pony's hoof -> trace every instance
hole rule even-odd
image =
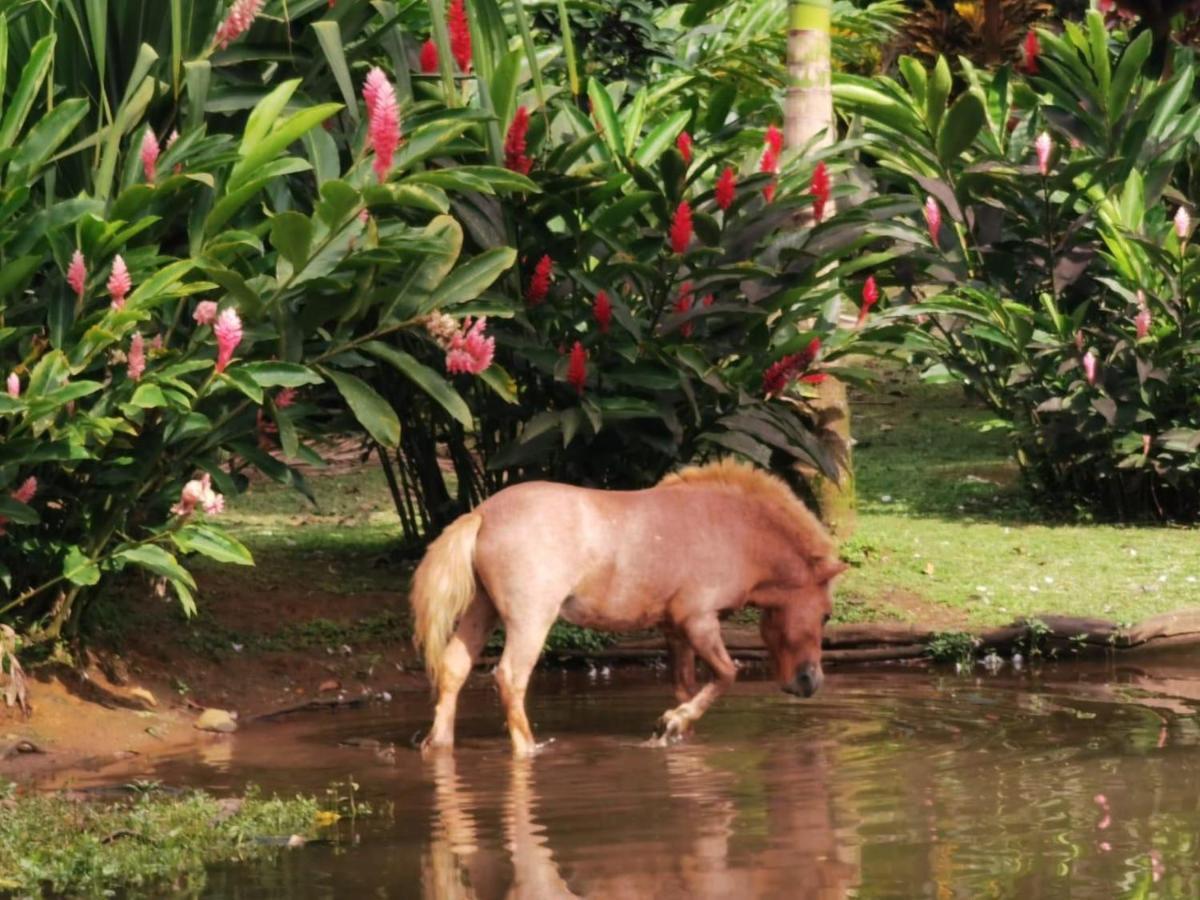
[[[438,753],[445,752],[449,752],[453,750],[453,742],[439,741],[435,741],[432,736],[427,736],[419,743],[419,750],[422,756],[427,758]]]
[[[690,724],[686,717],[676,711],[672,710],[663,714],[658,721],[654,734],[648,743],[650,746],[665,747],[682,740],[689,730]]]

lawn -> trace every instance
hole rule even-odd
[[[1046,613],[1099,616],[1124,623],[1195,604],[1200,596],[1200,563],[1197,528],[1101,526],[1080,521],[1068,510],[1039,510],[1022,491],[1017,470],[1008,458],[1004,431],[988,427],[992,415],[966,398],[959,386],[921,384],[885,370],[877,387],[853,398],[855,458],[859,507],[857,532],[842,550],[855,567],[840,582],[838,621],[893,619],[947,627],[991,625]],[[228,520],[274,578],[292,571],[338,592],[396,589],[394,566],[385,564],[401,534],[381,472],[371,463],[309,476],[317,504],[282,486],[260,481],[229,505]]]

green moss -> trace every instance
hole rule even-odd
[[[197,891],[204,884],[204,867],[212,863],[260,858],[281,852],[293,834],[309,839],[321,835],[320,822],[336,821],[335,808],[323,813],[319,801],[307,797],[265,798],[253,790],[234,800],[221,800],[200,791],[170,797],[148,785],[135,785],[127,798],[101,802],[55,794],[18,796],[12,786],[0,785],[0,894],[10,891],[20,896],[64,895],[91,896],[110,894],[118,888],[170,886],[172,895]],[[340,792],[333,793],[334,803],[340,802]],[[365,812],[359,803],[356,814]]]

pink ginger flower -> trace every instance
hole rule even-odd
[[[1185,241],[1189,236],[1191,225],[1191,218],[1186,207],[1181,205],[1178,209],[1173,219],[1175,232],[1180,241]]]
[[[12,372],[7,376],[6,385],[7,394],[13,398],[19,398],[21,391],[20,379],[16,372]]]
[[[179,137],[179,134],[177,130],[173,129],[166,142],[165,148],[168,152]],[[183,169],[182,163],[176,163],[173,168],[174,174],[179,174]]]
[[[216,321],[218,313],[218,304],[213,301],[201,301],[197,306],[193,314],[194,321],[200,326],[211,325]]]
[[[585,387],[587,374],[587,353],[578,339],[571,348],[566,378],[569,383],[582,395]]]
[[[869,276],[865,281],[862,292],[862,302],[857,324],[860,328],[866,321],[872,308],[878,301],[879,297],[879,293],[874,276]]]
[[[479,374],[487,369],[493,361],[495,350],[495,337],[485,336],[486,317],[480,317],[472,324],[470,317],[465,317],[460,327],[450,339],[446,355],[446,370],[452,374]]]
[[[211,483],[211,476],[206,472],[201,478],[192,480],[186,483],[181,492],[179,502],[171,508],[172,514],[185,517],[192,515],[198,506],[208,515],[217,515],[224,511],[224,497],[213,490]]]
[[[150,342],[150,350],[156,353],[163,351],[165,345],[163,336],[161,333],[155,335]]]
[[[674,215],[669,234],[672,251],[678,254],[684,253],[691,241],[693,232],[692,212],[689,203],[685,200],[679,204]]]
[[[1089,349],[1083,357],[1082,362],[1086,380],[1089,386],[1095,386],[1097,379],[1097,359],[1093,351]]]
[[[1148,335],[1152,321],[1152,317],[1148,307],[1142,306],[1135,317],[1135,324],[1137,336],[1139,340],[1144,338]]]
[[[593,314],[601,333],[607,334],[610,328],[612,316],[612,308],[610,299],[606,291],[601,290],[596,293],[593,308]]]
[[[461,71],[466,74],[471,70],[472,58],[472,48],[469,24],[463,0],[450,0],[447,14],[451,48],[452,53]]]
[[[534,273],[526,292],[525,298],[529,306],[536,306],[543,302],[548,294],[551,282],[553,263],[550,255],[543,255],[536,265]]]
[[[1082,331],[1076,331],[1074,338],[1074,344],[1078,352],[1082,353],[1084,344],[1084,335]]]
[[[1047,176],[1049,173],[1051,156],[1053,151],[1053,141],[1050,135],[1047,131],[1043,131],[1035,140],[1035,149],[1038,162],[1039,171],[1042,176]]]
[[[928,196],[923,209],[924,214],[927,224],[930,237],[935,249],[939,244],[940,235],[942,220],[940,207],[936,199],[932,196]]]
[[[814,196],[813,207],[813,214],[816,222],[820,223],[824,216],[824,210],[830,196],[830,180],[825,162],[822,161],[815,167],[811,182],[811,192]]]
[[[689,133],[684,131],[679,134],[676,142],[676,146],[682,157],[685,165],[690,165],[693,158],[693,142]]]
[[[87,272],[85,259],[80,250],[75,249],[67,271],[67,281],[69,285],[76,294],[78,298],[82,299],[85,291]]]
[[[727,166],[723,171],[715,186],[715,199],[718,206],[722,211],[727,211],[733,204],[736,193],[736,174],[732,167]]]
[[[422,74],[436,74],[439,68],[439,57],[436,43],[430,37],[421,47],[419,58],[419,63]]]
[[[234,41],[248,31],[261,9],[263,0],[235,0],[226,17],[218,27],[214,41],[215,45],[221,49],[225,49]]]
[[[36,477],[30,475],[11,495],[12,499],[20,503],[28,505],[34,498],[38,489],[38,483]]]
[[[277,409],[285,409],[295,404],[298,391],[294,388],[284,388],[275,397],[275,405]]]
[[[144,372],[146,365],[146,360],[144,344],[144,339],[141,333],[135,333],[131,339],[130,348],[127,359],[127,375],[133,381],[138,381]]]
[[[152,129],[147,128],[141,146],[140,155],[146,180],[153,183],[156,177],[156,167],[160,152],[160,145]]]
[[[215,369],[219,373],[224,371],[231,360],[235,350],[242,340],[243,336],[243,327],[239,316],[234,308],[226,308],[218,317],[213,329],[218,345],[218,352]]]
[[[1148,456],[1152,448],[1152,444],[1153,440],[1151,434],[1144,434],[1141,436],[1142,444],[1143,458]]]
[[[400,142],[400,126],[398,105],[394,89],[381,68],[373,67],[368,74],[363,92],[368,112],[368,137],[375,154],[374,168],[380,182],[385,181],[393,163],[394,154]]]
[[[533,163],[532,159],[526,155],[527,143],[527,134],[530,122],[529,112],[524,105],[518,107],[507,131],[504,145],[505,167],[520,174],[529,174]]]
[[[125,262],[119,254],[114,257],[110,277],[107,282],[107,288],[112,298],[111,307],[118,310],[124,307],[126,298],[132,287],[132,282]]]

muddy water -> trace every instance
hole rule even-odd
[[[260,725],[198,753],[158,762],[151,775],[164,781],[230,791],[252,781],[271,791],[314,791],[353,773],[363,798],[386,813],[341,829],[342,843],[288,852],[278,863],[212,869],[206,897],[643,898],[1198,897],[1200,889],[1200,665],[1188,668],[1056,667],[975,677],[897,670],[830,672],[824,692],[809,702],[790,699],[766,681],[743,682],[705,718],[694,737],[666,751],[638,746],[671,693],[664,679],[640,669],[609,674],[543,672],[531,692],[531,720],[549,748],[530,763],[513,762],[501,731],[498,704],[486,679],[466,692],[460,711],[461,744],[456,754],[425,762],[406,745],[425,719],[413,702]],[[394,762],[368,746],[339,746],[347,739],[399,744]]]

